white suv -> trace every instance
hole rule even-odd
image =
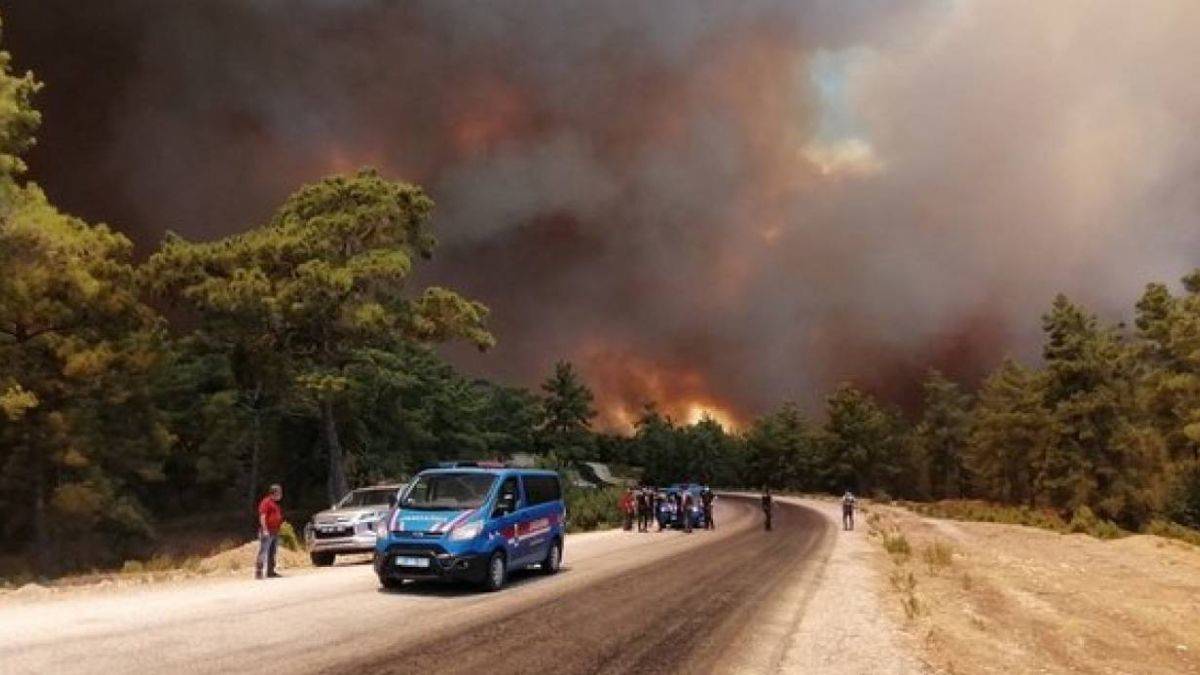
[[[305,529],[305,538],[312,562],[316,566],[329,566],[333,564],[338,554],[356,554],[373,552],[375,547],[377,523],[386,519],[397,501],[405,485],[397,484],[354,489],[330,509],[317,513]]]

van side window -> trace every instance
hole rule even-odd
[[[499,491],[497,501],[497,508],[502,503],[507,502],[512,505],[512,510],[520,509],[520,494],[516,477],[510,477],[503,482]]]
[[[558,479],[552,476],[537,476],[525,475],[523,479],[529,506],[555,501],[561,499],[561,489]]]

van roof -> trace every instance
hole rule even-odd
[[[449,468],[435,467],[423,470],[418,475],[441,473],[460,473],[494,475],[498,476],[521,475],[531,475],[559,477],[555,471],[540,469],[529,469],[505,467],[501,468],[479,467],[463,467]]]

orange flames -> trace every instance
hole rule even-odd
[[[527,129],[530,113],[524,97],[518,88],[509,83],[495,77],[477,77],[458,88],[459,93],[446,104],[450,122],[449,136],[452,148],[460,156],[471,156],[487,150],[500,143],[511,140]]]
[[[698,369],[670,365],[641,357],[629,351],[593,344],[582,351],[581,368],[587,381],[595,393],[598,413],[598,426],[602,429],[627,433],[632,431],[647,405],[654,405],[658,412],[678,424],[695,424],[706,417],[711,418],[727,430],[735,430],[742,426],[743,415],[730,404],[714,394],[704,374]]]

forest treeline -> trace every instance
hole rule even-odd
[[[566,468],[586,459],[638,467],[647,482],[702,481],[712,484],[812,491],[854,489],[863,494],[918,499],[974,497],[1071,513],[1083,507],[1132,530],[1161,518],[1200,527],[1200,274],[1186,278],[1182,295],[1152,283],[1137,306],[1134,328],[1102,326],[1088,311],[1059,296],[1044,317],[1043,365],[1035,369],[1007,360],[973,392],[933,372],[926,381],[923,410],[913,420],[849,384],[830,392],[817,419],[790,403],[734,432],[709,419],[682,425],[648,404],[629,434],[595,431],[593,395],[575,367],[561,361],[537,391],[468,377],[441,360],[433,346],[450,341],[492,347],[486,307],[447,288],[413,288],[413,269],[433,253],[432,202],[420,188],[365,171],[304,185],[280,205],[271,219],[236,236],[200,243],[169,235],[146,260],[136,262],[130,240],[109,228],[63,214],[25,174],[24,155],[41,120],[32,102],[40,85],[31,74],[13,75],[7,53],[0,56],[0,556],[27,556],[43,574],[122,561],[152,545],[158,522],[197,513],[246,510],[267,482],[284,482],[290,502],[326,503],[353,486],[406,476],[431,460],[537,453],[545,465]]]

